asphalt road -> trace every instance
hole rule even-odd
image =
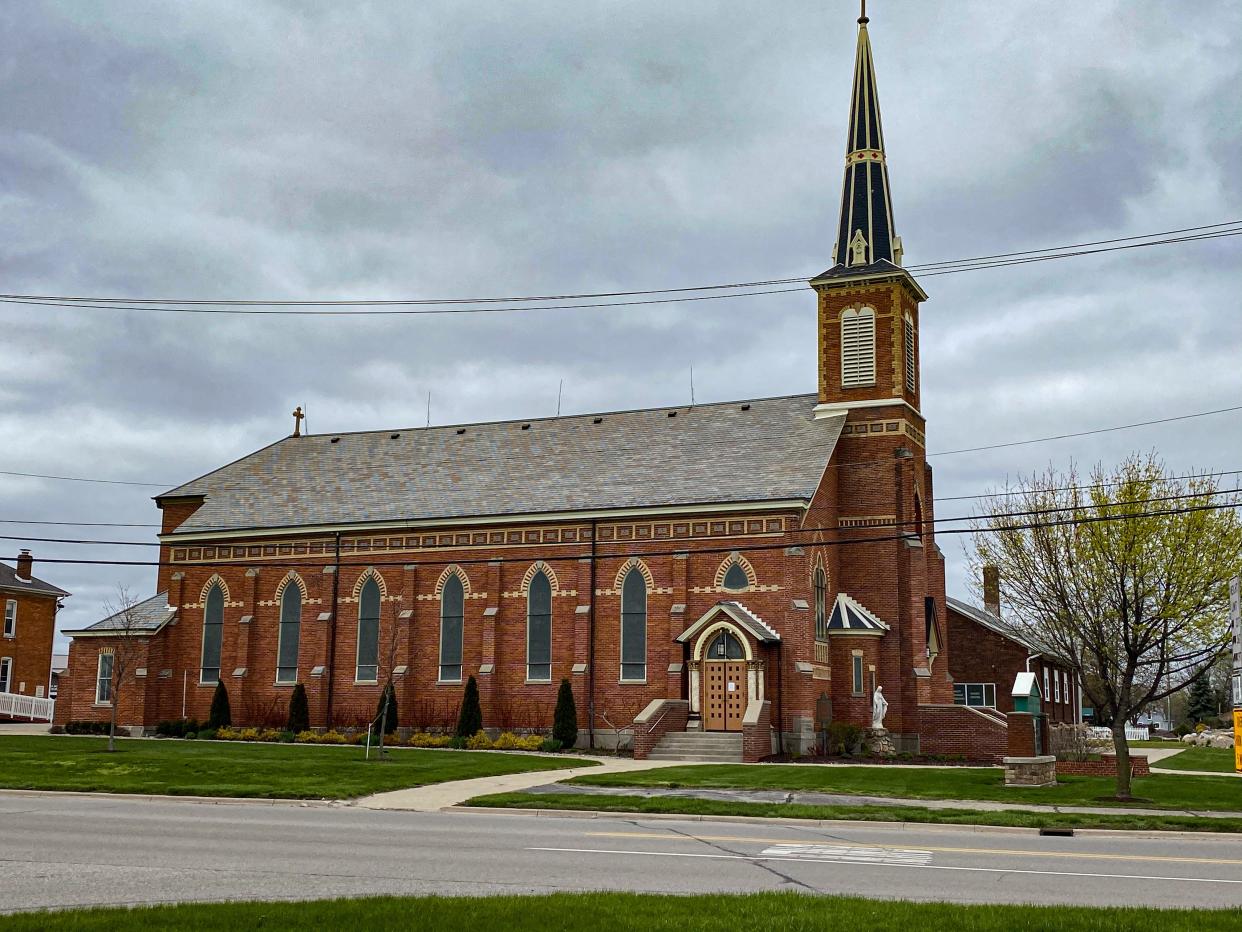
[[[497,814],[389,812],[349,807],[196,803],[92,797],[0,795],[0,910],[198,900],[302,898],[383,894],[474,894],[596,890],[695,893],[783,889],[926,900],[1217,907],[1242,905],[1242,836],[1084,834],[1073,838],[1041,837],[1024,833],[969,831],[954,827],[817,826],[631,819],[538,818]]]

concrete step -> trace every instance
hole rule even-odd
[[[656,748],[649,755],[649,759],[656,760],[662,760],[696,762],[707,762],[738,763],[742,762],[742,754],[740,750],[735,754],[678,752]]]
[[[660,746],[665,747],[709,749],[716,749],[729,750],[742,747],[743,743],[741,739],[718,741],[713,740],[707,741],[665,738],[660,742]]]

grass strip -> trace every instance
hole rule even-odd
[[[1231,932],[1242,925],[1242,910],[1107,908],[1015,905],[927,903],[773,892],[769,893],[684,896],[601,893],[468,897],[385,897],[297,902],[261,902],[91,909],[0,916],[2,930],[148,930],[152,929],[205,930],[315,928],[400,928],[450,930],[559,930],[638,929],[665,932],[750,929],[853,931],[861,929],[918,928],[951,928],[958,932],[1011,932],[1024,929],[1056,929],[1062,932],[1117,932],[1148,929],[1163,932]]]
[[[365,760],[362,747],[306,746],[171,739],[119,741],[117,752],[106,752],[106,738],[54,736],[0,736],[0,787],[18,789],[257,798],[343,799],[403,788],[496,775],[594,765],[588,762],[532,754],[428,750],[396,748],[383,760]]]
[[[1133,779],[1133,800],[1125,804],[1114,799],[1115,781],[1112,777],[1058,776],[1058,785],[1047,787],[1005,787],[1002,768],[922,768],[891,766],[850,766],[701,764],[640,771],[578,776],[566,782],[572,784],[625,787],[764,789],[891,797],[905,799],[974,800],[1050,805],[1102,806],[1229,811],[1242,811],[1242,787],[1236,779],[1227,776],[1155,775]]]
[[[1229,773],[1235,773],[1235,754],[1232,748],[1189,747],[1175,755],[1153,763],[1153,767],[1169,769]],[[1242,790],[1239,790],[1239,798],[1242,799]]]
[[[799,819],[982,825],[1032,828],[1057,827],[1145,831],[1184,831],[1242,833],[1242,819],[1211,819],[1182,815],[1085,815],[1031,811],[990,811],[891,806],[821,806],[792,803],[766,803],[707,800],[685,797],[654,797],[510,792],[477,797],[468,801],[467,806],[490,808],[592,810],[636,813],[793,818]]]

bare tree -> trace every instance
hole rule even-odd
[[[1156,458],[1134,456],[1109,473],[1097,465],[1088,481],[1081,481],[1072,466],[1066,475],[1051,469],[984,503],[985,515],[975,521],[975,564],[999,566],[1006,600],[1014,609],[1012,620],[1036,644],[1070,663],[1097,715],[1110,725],[1117,756],[1117,797],[1131,796],[1131,767],[1125,725],[1140,712],[1203,674],[1221,653],[1227,636],[1227,581],[1242,561],[1242,523],[1233,509],[1242,502],[1236,494],[1220,493],[1211,477],[1169,478]]]
[[[140,659],[145,640],[139,640],[142,630],[137,610],[138,603],[124,586],[118,584],[116,605],[105,601],[105,611],[109,612],[109,619],[116,634],[116,640],[112,649],[111,673],[109,681],[109,696],[111,704],[108,743],[107,751],[116,751],[115,738],[118,714],[123,690],[134,678],[135,669]]]
[[[399,639],[400,603],[394,600],[390,602],[390,621],[385,635],[382,630],[377,659],[377,681],[383,683],[381,698],[375,719],[378,724],[378,747],[381,758],[387,753],[384,748],[385,730],[391,703],[395,693],[394,673]]]

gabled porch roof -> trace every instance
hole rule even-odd
[[[723,600],[718,602],[687,628],[674,641],[678,643],[689,643],[707,628],[717,615],[724,614],[761,643],[775,643],[780,641],[780,635],[759,617],[739,602],[730,600]]]
[[[845,593],[840,593],[835,600],[827,628],[830,635],[860,634],[869,635],[882,635],[890,631],[890,626],[856,600]]]

